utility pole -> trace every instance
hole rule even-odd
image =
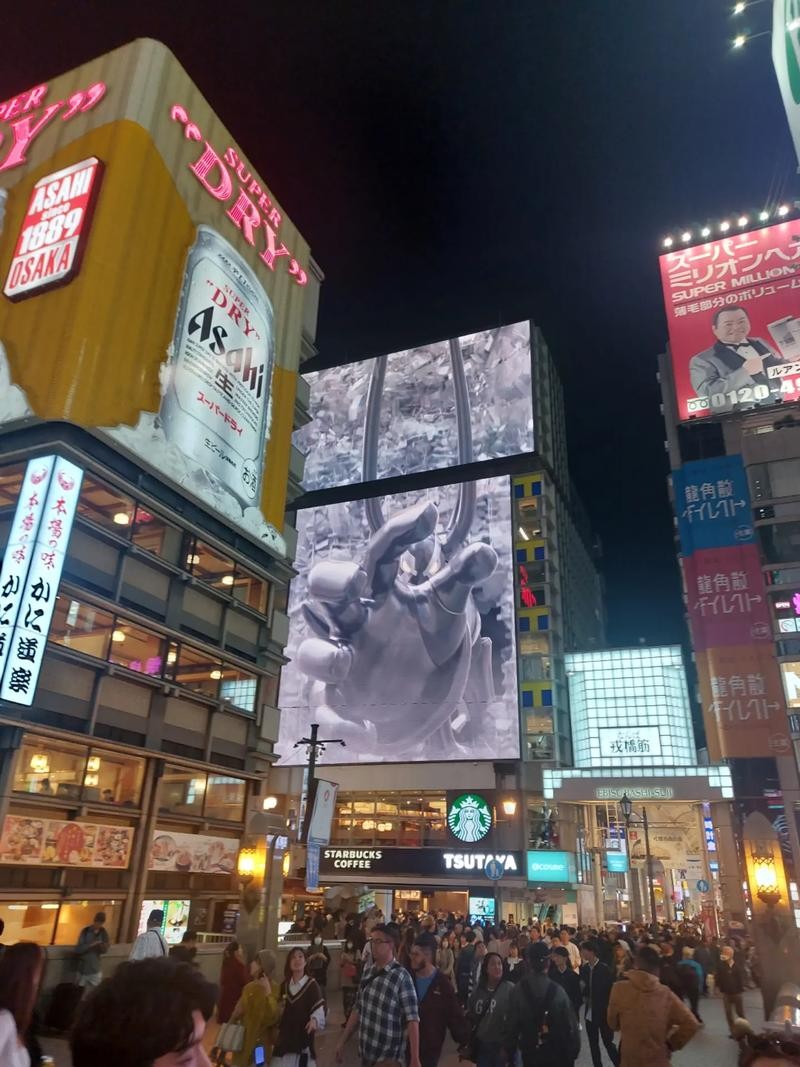
[[[648,818],[645,805],[642,805],[642,816],[645,838],[646,859],[649,889],[652,923],[655,933],[655,929],[657,922],[657,915],[653,872],[652,857],[650,847]]]
[[[298,840],[304,845],[307,841],[316,792],[316,779],[315,774],[318,750],[320,754],[324,752],[326,744],[337,744],[346,748],[346,742],[341,739],[320,739],[318,736],[319,726],[316,722],[310,725],[310,737],[305,737],[295,742],[294,747],[307,746],[308,752],[307,787],[307,793],[306,806],[301,830]]]

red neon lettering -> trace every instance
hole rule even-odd
[[[5,160],[0,166],[0,172],[21,164],[25,162],[27,150],[31,143],[52,119],[62,106],[62,102],[58,102],[47,107],[38,121],[33,125],[30,115],[11,124],[14,140],[11,150]]]
[[[280,249],[276,248],[276,244],[277,234],[269,224],[265,221],[263,225],[267,235],[266,242],[266,246],[260,257],[267,267],[274,271],[275,267],[274,265],[277,258],[290,255],[289,251],[285,245],[281,244]]]
[[[209,194],[219,201],[226,201],[232,195],[232,183],[229,175],[222,161],[207,141],[205,150],[199,159],[189,167]],[[217,185],[212,185],[208,180],[208,176],[216,166],[219,171],[220,175]]]
[[[239,195],[235,203],[226,213],[236,226],[241,229],[246,240],[251,245],[255,245],[254,231],[261,225],[261,217],[255,206],[240,187]]]

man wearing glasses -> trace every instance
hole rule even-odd
[[[336,1062],[341,1063],[344,1057],[344,1047],[354,1028],[359,1028],[359,1053],[363,1067],[388,1066],[404,1067],[406,1060],[406,1041],[409,1049],[408,1067],[420,1067],[419,1052],[419,1014],[417,997],[413,980],[406,969],[395,959],[398,932],[389,924],[379,924],[373,928],[369,940],[374,964],[363,973],[355,1005],[336,1049]]]

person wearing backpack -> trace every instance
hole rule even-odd
[[[580,1053],[580,1038],[576,1016],[567,995],[561,987],[547,977],[550,960],[550,949],[545,942],[539,941],[530,945],[527,951],[528,972],[515,987],[509,1002],[506,1019],[505,1043],[509,1063],[513,1062],[514,1053],[518,1048],[521,1052],[523,1067],[572,1067]]]

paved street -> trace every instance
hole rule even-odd
[[[674,1055],[672,1061],[673,1067],[734,1067],[737,1060],[737,1045],[728,1038],[721,999],[708,999],[701,1002],[700,1013],[707,1025],[693,1040],[686,1049]],[[327,1031],[320,1036],[318,1048],[318,1060],[320,1067],[334,1067],[333,1049],[341,1030],[341,1014],[338,994],[334,994]],[[72,1067],[66,1044],[64,1040],[48,1040],[44,1042],[45,1050],[55,1057],[56,1067]],[[761,1021],[761,996],[757,991],[745,994],[745,1004],[748,1016],[752,1022],[757,1023]],[[449,1043],[441,1062],[441,1067],[458,1067],[459,1062],[454,1047]],[[358,1067],[356,1040],[352,1037],[344,1067]],[[588,1045],[584,1039],[577,1067],[592,1067]],[[604,1053],[604,1067],[609,1063]]]

